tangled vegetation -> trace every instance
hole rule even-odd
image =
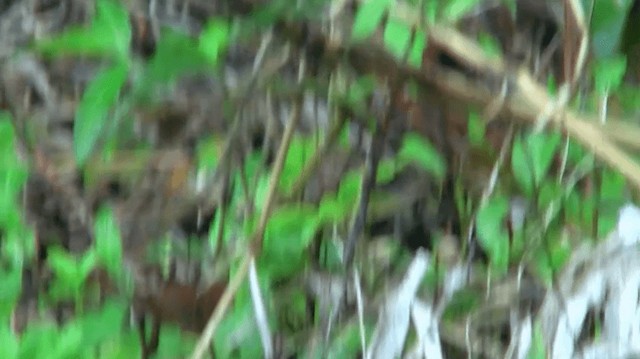
[[[640,190],[639,146],[640,0],[141,0],[0,0],[0,157],[0,358],[395,358],[625,358],[640,354],[640,229],[640,210],[631,205]]]

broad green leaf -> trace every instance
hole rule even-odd
[[[56,342],[58,338],[58,329],[53,322],[42,321],[40,322],[33,322],[29,323],[25,331],[21,336],[19,348],[20,353],[19,358],[50,358],[52,353],[52,349],[56,347]]]
[[[5,112],[0,112],[0,155],[1,165],[0,169],[4,170],[15,167],[18,163],[18,159],[15,150],[15,131],[9,114]]]
[[[424,3],[424,13],[426,20],[428,24],[432,24],[436,23],[440,1],[428,1]]]
[[[81,327],[78,322],[74,320],[66,324],[58,334],[56,340],[56,344],[51,354],[51,358],[65,358],[78,357],[82,349],[83,341],[83,332]]]
[[[191,353],[195,345],[195,337],[186,335],[177,325],[169,325],[163,324],[159,339],[158,352],[157,358],[187,358]]]
[[[337,199],[343,204],[347,206],[351,206],[355,205],[359,197],[361,191],[362,183],[362,172],[355,170],[353,170],[348,172],[343,178],[340,183]]]
[[[276,209],[270,219],[266,228],[262,255],[260,261],[260,267],[265,269],[274,279],[289,275],[299,270],[304,263],[303,254],[314,235],[317,229],[319,222],[317,210],[311,206],[305,205],[291,205]]]
[[[360,5],[355,16],[352,32],[352,40],[357,41],[364,40],[373,34],[376,29],[380,24],[391,0],[368,0]]]
[[[215,334],[214,341],[216,358],[236,358],[241,359],[258,358],[263,356],[262,347],[260,341],[255,339],[259,336],[255,323],[255,315],[250,301],[245,301],[238,303],[237,300],[232,308],[222,321],[218,329]],[[235,340],[229,340],[232,336]]]
[[[493,197],[481,208],[479,209],[476,220],[476,226],[479,243],[486,252],[494,269],[499,274],[503,274],[507,271],[509,260],[509,240],[508,235],[504,226],[504,220],[508,211],[508,201],[503,197]]]
[[[499,42],[493,37],[485,33],[480,33],[479,36],[478,41],[485,54],[492,58],[500,58],[502,51]]]
[[[348,102],[355,107],[361,106],[371,94],[375,88],[376,84],[376,79],[373,77],[368,75],[359,77],[356,81],[349,86],[348,95]],[[348,125],[344,127],[348,129]]]
[[[99,310],[87,313],[78,319],[83,332],[83,341],[86,346],[94,346],[113,338],[117,338],[122,334],[121,330],[122,323],[126,315],[127,306],[122,303],[112,299],[108,299]]]
[[[572,249],[569,241],[565,238],[566,234],[559,230],[556,230],[551,232],[547,235],[546,248],[540,248],[535,255],[536,269],[545,283],[551,283],[554,277],[554,275],[560,271],[570,256]]]
[[[480,301],[480,298],[478,293],[469,289],[463,289],[456,292],[451,299],[451,300],[447,305],[443,314],[443,318],[447,320],[452,320],[459,319],[471,313],[472,310],[476,308]]]
[[[555,134],[551,135],[543,133],[531,134],[527,135],[526,139],[528,150],[533,168],[534,179],[536,186],[539,186],[547,174],[557,149],[560,139],[559,135]]]
[[[348,359],[357,357],[362,345],[360,334],[360,328],[356,321],[351,321],[341,329],[339,334],[335,336],[335,338],[328,348],[328,353],[325,354],[327,358],[344,359]],[[365,338],[370,338],[374,330],[373,327],[365,322],[364,330],[365,334]]]
[[[599,0],[594,2],[590,26],[591,42],[594,54],[597,59],[612,56],[619,49],[621,34],[625,19],[625,15],[631,2],[630,0]]]
[[[89,55],[112,56],[123,62],[128,60],[129,49],[132,33],[127,10],[116,0],[98,0],[97,5],[96,17],[89,28],[72,27],[56,37],[37,42],[35,48],[47,54],[54,55],[63,55],[67,54],[80,55]]]
[[[295,136],[292,140],[288,150],[282,172],[280,177],[279,188],[285,193],[289,193],[293,185],[301,174],[303,169],[306,164],[313,156],[315,152],[315,143],[311,138],[299,136]]]
[[[0,292],[0,325],[4,325],[5,323],[9,323],[10,318],[21,292],[22,280],[22,270],[14,268],[13,270],[7,269],[0,269],[0,285],[2,289]]]
[[[379,162],[376,176],[376,180],[377,184],[382,184],[390,182],[394,177],[395,175],[402,167],[397,164],[395,160],[391,159],[386,159]]]
[[[86,88],[76,112],[74,127],[74,149],[77,165],[82,167],[91,154],[97,141],[102,135],[110,108],[118,100],[119,92],[125,81],[127,76],[127,66],[123,63],[119,63],[114,66],[99,73]]]
[[[212,65],[217,65],[221,55],[226,49],[229,42],[230,34],[230,27],[227,21],[216,19],[211,19],[206,25],[200,36],[199,45],[200,50]]]
[[[424,31],[420,30],[415,31],[414,39],[409,52],[408,61],[409,65],[414,66],[412,67],[420,68],[422,64],[423,54],[424,50],[426,46],[427,39],[427,35]]]
[[[618,172],[609,169],[605,169],[602,173],[602,177],[600,189],[600,200],[610,200],[623,202],[624,198],[625,184],[625,179],[623,175]]]
[[[450,22],[455,22],[461,18],[467,13],[472,10],[479,0],[449,0],[444,9],[443,14],[444,19]]]
[[[386,24],[383,36],[385,46],[396,58],[401,59],[405,56],[411,40],[411,28],[406,24],[400,21],[391,18]]]
[[[545,359],[547,356],[544,342],[544,338],[539,322],[536,321],[534,324],[534,331],[530,350],[527,357],[529,359]]]
[[[75,284],[81,280],[80,275],[80,268],[75,258],[71,255],[62,249],[57,247],[48,249],[47,262],[52,269],[58,280],[66,286],[70,287],[75,287]]]
[[[559,212],[563,198],[562,199],[563,188],[556,181],[550,180],[546,180],[541,183],[539,191],[538,200],[538,205],[542,214],[549,210],[553,210],[553,212],[547,214],[553,214],[554,217]]]
[[[469,141],[471,145],[476,146],[480,146],[484,142],[485,138],[486,126],[485,124],[477,113],[478,112],[470,112],[468,120],[468,131]]]
[[[116,224],[112,210],[108,207],[101,207],[96,215],[94,228],[95,234],[95,249],[100,261],[106,268],[109,274],[114,278],[119,278],[122,273],[122,244],[119,230]]]
[[[326,194],[328,195],[323,196],[318,209],[319,217],[323,223],[327,223],[328,224],[336,222],[340,222],[346,219],[350,212],[353,207],[353,203],[348,203],[345,201],[339,201],[335,195],[331,194]]]
[[[602,59],[597,62],[594,70],[595,84],[595,89],[601,96],[611,91],[614,91],[618,89],[622,82],[623,77],[626,71],[627,64],[626,57],[622,56],[613,57]]]
[[[398,154],[398,158],[401,164],[403,163],[410,162],[415,163],[433,175],[438,179],[443,179],[446,171],[446,166],[444,161],[436,149],[423,137],[415,133],[407,133],[404,138],[402,146]]]
[[[198,143],[196,157],[197,155],[197,168],[200,170],[212,170],[216,168],[220,155],[220,140],[213,137],[208,138],[204,139]]]
[[[13,359],[17,359],[19,351],[19,343],[18,339],[14,333],[10,330],[9,326],[4,324],[5,322],[3,317],[2,327],[0,325],[0,343],[3,343],[0,346],[0,358]],[[9,321],[6,321],[7,324]]]
[[[163,32],[155,51],[146,68],[138,91],[145,93],[152,91],[154,85],[170,84],[180,76],[186,73],[193,73],[204,69],[207,63],[207,59],[203,55],[198,48],[197,42],[185,34],[174,31],[168,30]]]
[[[530,165],[530,161],[525,144],[521,137],[517,136],[514,141],[512,149],[511,160],[511,164],[512,172],[517,183],[525,195],[529,198],[533,195],[534,185],[534,178],[533,171]]]

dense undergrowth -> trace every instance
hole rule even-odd
[[[638,195],[640,172],[634,153],[638,148],[638,34],[635,26],[640,1],[579,1],[379,0],[357,1],[117,1],[37,0],[0,3],[0,105],[0,207],[0,358],[73,358],[190,357],[244,358],[465,357],[569,358],[586,353],[614,330],[601,314],[607,308],[604,291],[593,294],[577,324],[575,337],[558,341],[560,330],[546,330],[565,313],[550,304],[556,291],[566,298],[584,298],[566,288],[601,277],[610,299],[618,297],[601,264],[626,263],[628,273],[635,273],[636,263],[605,248],[619,218],[619,209]],[[588,261],[605,253],[598,265]]]

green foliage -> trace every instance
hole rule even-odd
[[[547,173],[554,157],[559,140],[559,136],[555,135],[535,134],[528,134],[523,138],[519,135],[514,141],[511,160],[513,174],[520,188],[527,197],[531,198],[535,189],[539,187]]]
[[[446,166],[444,161],[438,151],[423,137],[414,133],[409,133],[405,135],[401,149],[398,155],[398,159],[401,164],[411,162],[416,164],[434,176],[438,179],[443,179],[446,171]]]
[[[479,243],[486,252],[489,258],[492,267],[499,276],[505,274],[508,268],[509,260],[509,237],[503,224],[508,212],[509,206],[507,199],[503,197],[495,196],[490,199],[486,204],[479,209],[476,221],[476,226]]]
[[[414,40],[409,50],[408,61],[409,65],[413,66],[413,67],[417,68],[421,67],[423,54],[426,44],[427,34],[423,31],[419,29],[415,30]]]
[[[3,358],[82,358],[124,358],[140,356],[136,334],[129,330],[123,330],[122,325],[126,317],[126,304],[109,299],[99,310],[90,312],[71,320],[59,328],[48,322],[30,323],[23,334],[18,338],[8,331],[6,327],[0,328],[0,336],[3,344],[0,349]]]
[[[95,250],[100,264],[104,266],[112,278],[120,278],[123,276],[122,259],[122,243],[119,231],[114,216],[113,212],[109,207],[104,207],[100,209],[96,215],[94,228],[95,236]]]
[[[626,14],[631,4],[631,0],[598,0],[593,3],[592,17],[590,24],[591,42],[594,54],[598,58],[605,58],[614,55],[619,49],[621,36]]]
[[[402,59],[409,48],[411,37],[411,30],[409,26],[403,22],[391,18],[387,23],[384,30],[384,42],[387,49],[397,58]]]
[[[127,11],[117,0],[97,0],[96,17],[89,28],[72,27],[53,38],[42,40],[35,44],[35,49],[45,54],[57,56],[64,55],[89,55],[109,57],[125,63],[129,61],[129,49],[132,33]]]
[[[76,258],[63,249],[55,247],[49,249],[48,253],[47,262],[55,275],[55,279],[50,290],[51,297],[56,300],[70,298],[76,298],[78,306],[80,303],[83,287],[88,277],[96,266],[98,258],[95,251],[91,250],[83,254],[81,258]]]
[[[468,120],[468,136],[470,144],[477,147],[484,143],[485,138],[486,126],[484,122],[476,112],[470,112]]]
[[[225,358],[249,359],[262,357],[263,353],[260,341],[256,339],[258,335],[251,302],[247,301],[239,301],[239,296],[236,296],[236,303],[224,318],[215,334],[214,342],[215,344],[216,357]],[[236,341],[229,340],[229,338],[236,338]]]
[[[98,139],[102,137],[102,132],[106,123],[110,109],[116,102],[119,96],[119,92],[125,81],[127,76],[127,67],[124,63],[119,63],[114,66],[100,72],[91,82],[87,87],[83,95],[77,110],[74,126],[74,150],[78,166],[82,167],[88,159],[91,154]]]
[[[596,92],[601,95],[603,95],[612,91],[616,91],[621,85],[626,69],[627,62],[625,56],[618,56],[614,57],[599,60],[594,68],[595,86]]]
[[[300,271],[305,262],[303,256],[307,247],[316,231],[319,224],[317,212],[313,207],[306,205],[291,205],[281,207],[274,211],[267,226],[260,263],[260,268],[266,271],[271,279],[276,280]]]
[[[230,25],[225,20],[219,19],[210,19],[207,23],[200,36],[198,47],[202,54],[206,57],[210,64],[217,65],[221,57],[224,53],[229,43],[230,35]]]
[[[155,51],[152,57],[146,65],[139,84],[138,91],[143,94],[147,94],[158,86],[169,85],[181,76],[187,73],[195,73],[204,69],[208,61],[204,54],[200,51],[198,43],[185,34],[170,30],[166,30],[162,34]]]
[[[384,15],[387,10],[391,0],[368,0],[360,5],[355,16],[352,32],[352,40],[356,41],[360,41],[365,39],[372,35],[378,26],[380,25]]]
[[[303,168],[314,155],[316,150],[314,141],[310,137],[295,136],[292,140],[288,151],[285,160],[279,183],[279,187],[284,193],[289,194],[292,187],[302,172]]]
[[[443,10],[443,19],[450,22],[454,22],[458,20],[464,16],[478,4],[479,0],[448,0]]]

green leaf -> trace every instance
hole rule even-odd
[[[602,59],[597,62],[594,70],[595,86],[596,91],[601,95],[603,95],[611,91],[617,90],[620,86],[624,75],[626,71],[627,64],[626,57],[622,56],[616,56],[614,57],[606,58]]]
[[[0,324],[9,323],[9,320],[21,293],[22,279],[22,271],[14,268],[13,270],[4,269],[0,269],[0,286],[3,290],[0,290]],[[1,358],[5,357],[0,355]]]
[[[200,170],[211,170],[215,169],[219,160],[220,155],[219,151],[220,145],[220,140],[214,137],[210,137],[202,140],[198,143],[196,157],[197,155],[197,168]]]
[[[355,170],[353,170],[348,172],[343,178],[340,183],[338,191],[338,200],[342,203],[348,206],[353,206],[357,201],[361,191],[362,181],[362,172]]]
[[[520,136],[516,137],[511,154],[511,168],[516,181],[526,196],[531,198],[534,189],[538,187],[544,178],[546,176],[556,151],[560,138],[554,135],[541,134],[527,134],[524,138]]]
[[[372,93],[376,86],[376,79],[369,75],[359,77],[354,83],[349,86],[348,95],[348,102],[355,107],[361,106]],[[348,126],[345,126],[345,129],[348,129]]]
[[[478,212],[476,222],[476,226],[479,242],[481,246],[486,252],[494,269],[499,274],[505,274],[508,268],[509,258],[509,238],[503,223],[508,211],[508,203],[505,197],[492,197]]]
[[[590,25],[591,43],[596,59],[612,56],[619,49],[621,35],[627,11],[632,0],[599,0],[594,3]]]
[[[620,201],[621,203],[624,199],[625,183],[625,179],[623,175],[619,172],[607,169],[602,172],[602,177],[600,189],[600,200]]]
[[[216,358],[236,358],[241,359],[258,358],[263,356],[262,346],[259,340],[255,340],[259,334],[255,325],[255,317],[251,302],[247,301],[239,303],[236,302],[234,306],[221,322],[218,330],[216,331],[214,339]],[[229,340],[232,336],[235,340]]]
[[[212,65],[216,66],[221,55],[226,49],[229,42],[230,34],[230,26],[228,22],[220,19],[213,19],[208,21],[200,36],[199,45],[200,50]]]
[[[555,231],[550,233],[547,242],[547,249],[540,248],[535,255],[535,267],[540,276],[545,283],[551,284],[556,273],[561,270],[562,266],[566,263],[571,253],[572,249],[568,241],[563,239],[561,231]]]
[[[447,305],[443,314],[443,318],[447,320],[452,320],[459,319],[471,313],[473,309],[477,308],[480,301],[478,293],[469,289],[462,289],[454,294],[450,301]]]
[[[476,112],[470,112],[468,120],[468,131],[469,141],[471,145],[475,146],[479,146],[483,143],[485,138],[486,126],[480,117]]]
[[[407,133],[404,138],[402,146],[398,154],[398,158],[401,164],[403,163],[410,162],[415,163],[433,175],[440,180],[444,178],[446,170],[446,166],[444,161],[436,149],[422,136],[416,133]]]
[[[315,152],[315,146],[314,142],[311,138],[299,136],[295,136],[292,140],[288,151],[286,155],[285,161],[280,178],[279,187],[283,192],[288,194],[292,188],[293,185],[301,174],[303,169],[306,164],[313,156]]]
[[[272,215],[267,225],[264,242],[263,253],[260,262],[261,268],[265,268],[267,272],[275,279],[286,276],[299,270],[304,261],[303,254],[314,235],[317,229],[319,222],[316,209],[309,205],[289,205],[277,209]]]
[[[71,321],[65,325],[63,329],[59,333],[56,339],[56,344],[51,354],[51,358],[67,358],[78,357],[83,343],[83,332],[81,327],[77,321]]]
[[[3,325],[0,328],[0,343],[3,343],[0,346],[0,358],[13,359],[18,358],[19,346],[18,338],[16,336],[9,328],[8,326],[5,326],[3,321]]]
[[[380,185],[380,184],[384,184],[390,182],[394,178],[396,174],[402,167],[397,164],[395,160],[391,159],[386,159],[379,162],[376,177],[376,183]]]
[[[352,208],[353,203],[349,203],[345,201],[339,201],[337,197],[333,194],[327,194],[321,199],[320,204],[318,209],[319,217],[323,223],[330,224],[343,221],[347,218]]]
[[[127,76],[127,67],[124,63],[120,63],[99,73],[91,82],[86,89],[76,112],[74,127],[74,149],[77,165],[82,167],[91,154],[97,141],[102,135],[102,131],[105,125],[110,107],[118,100],[119,92],[125,81]]]
[[[499,42],[493,37],[485,33],[480,33],[478,39],[479,44],[483,50],[485,54],[492,58],[500,58],[502,51]]]
[[[550,135],[542,133],[538,133],[536,134],[529,134],[526,139],[529,154],[531,158],[531,162],[533,166],[533,173],[536,186],[539,186],[547,174],[557,149],[560,139],[559,135],[555,134]]]
[[[327,358],[346,359],[358,357],[358,354],[361,348],[360,327],[356,321],[351,321],[340,330],[339,334],[337,334],[328,349],[328,353],[325,354]],[[365,324],[364,330],[365,332],[365,338],[370,337],[373,332],[373,326]],[[321,356],[316,356],[312,358],[317,358]]]
[[[90,312],[78,319],[83,332],[83,339],[85,346],[95,346],[110,339],[118,338],[122,333],[120,329],[124,318],[126,318],[126,312],[127,308],[125,304],[112,299],[108,299],[99,310]]]
[[[390,3],[390,0],[368,0],[359,7],[356,14],[352,30],[352,40],[356,41],[360,41],[365,39],[372,35],[381,22],[384,15]]]
[[[383,36],[386,48],[398,59],[402,59],[407,51],[411,37],[411,28],[403,22],[394,19],[390,19],[386,25]]]
[[[546,213],[554,217],[559,213],[563,200],[562,196],[563,192],[563,188],[561,186],[557,181],[550,180],[546,180],[541,183],[539,192],[538,201],[538,206],[542,213],[543,212],[551,210],[552,212]]]
[[[95,250],[92,249],[85,252],[80,259],[79,268],[78,266],[80,278],[81,281],[80,284],[81,286],[87,279],[95,267],[98,262],[98,256]]]
[[[427,35],[424,31],[420,30],[415,31],[414,39],[409,52],[408,60],[408,64],[416,68],[420,68],[422,64],[423,54],[427,41]]]
[[[57,329],[54,323],[44,321],[42,322],[33,322],[28,324],[26,330],[21,336],[19,348],[20,352],[19,358],[50,358],[51,356],[52,349],[55,348],[58,337]]]
[[[180,76],[186,73],[193,73],[204,69],[207,62],[207,60],[200,51],[196,42],[188,36],[176,31],[166,30],[162,34],[155,51],[146,68],[138,91],[145,93],[152,91],[153,86],[163,84],[170,84]]]
[[[479,0],[450,0],[445,7],[443,13],[443,18],[450,22],[455,22],[461,18],[467,13],[472,10]]]
[[[80,269],[74,257],[59,247],[55,247],[48,250],[47,261],[57,278],[59,280],[65,285],[69,287],[74,287],[79,280],[80,274]]]
[[[95,247],[95,251],[100,261],[106,268],[109,274],[114,278],[119,278],[122,273],[122,244],[119,230],[116,224],[112,210],[108,207],[101,207],[96,215],[94,228],[96,240]]]
[[[111,56],[123,61],[128,61],[129,49],[132,33],[127,10],[118,1],[110,0],[99,0],[97,4],[96,17],[89,28],[71,27],[61,34],[53,38],[40,41],[36,43],[36,49],[50,55],[62,55],[66,54]]]

